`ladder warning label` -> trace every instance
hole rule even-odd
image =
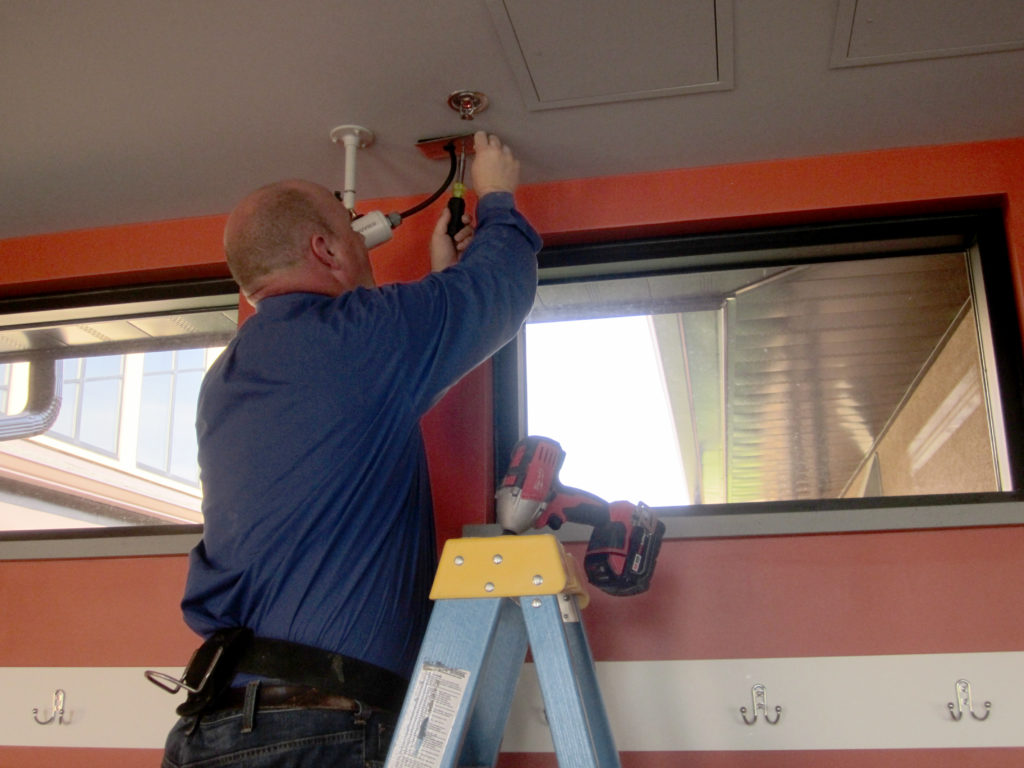
[[[411,705],[394,737],[394,744],[388,768],[439,768],[469,680],[470,670],[454,669],[438,664],[424,663],[417,676],[412,693]]]

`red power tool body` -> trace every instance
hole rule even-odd
[[[619,596],[637,594],[648,590],[665,528],[646,505],[620,501],[610,503],[591,493],[561,485],[557,475],[565,456],[560,444],[546,437],[529,436],[517,443],[513,450],[509,467],[496,495],[496,513],[498,522],[506,533],[522,533],[531,528],[549,527],[556,530],[566,521],[585,524],[593,528],[584,560],[584,569],[590,582],[606,593]]]

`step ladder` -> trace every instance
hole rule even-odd
[[[420,768],[491,767],[496,762],[519,674],[529,648],[532,652],[556,755],[561,768],[619,768],[620,764],[596,677],[594,664],[578,611],[588,602],[577,567],[553,535],[535,535],[453,539],[446,542],[430,596],[435,603],[410,686],[400,714],[385,768]]]

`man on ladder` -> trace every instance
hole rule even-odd
[[[434,229],[429,255],[434,272],[418,281],[376,287],[365,239],[351,227],[350,211],[320,184],[291,180],[264,187],[245,198],[226,220],[225,251],[233,275],[255,310],[206,375],[198,402],[197,425],[205,526],[202,540],[191,554],[183,607],[186,623],[206,639],[181,680],[170,679],[170,691],[184,686],[191,691],[167,740],[163,768],[198,765],[358,768],[383,758],[395,712],[400,707],[429,616],[428,587],[437,562],[432,507],[419,419],[453,384],[516,335],[535,298],[538,235],[514,207],[519,162],[495,135],[475,134],[471,179],[478,198],[476,235],[467,227],[452,240],[446,233],[450,214],[445,208]]]

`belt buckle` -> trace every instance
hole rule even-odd
[[[224,652],[224,646],[222,645],[216,647],[210,660],[197,683],[190,683],[190,675],[193,671],[193,666],[207,646],[204,644],[195,651],[189,661],[181,678],[175,678],[165,673],[154,670],[147,670],[143,673],[149,681],[172,694],[176,694],[182,689],[194,694],[203,690]]]
[[[251,630],[244,628],[227,628],[215,632],[193,653],[180,680],[156,670],[148,670],[143,674],[154,684],[173,694],[183,689],[194,695],[202,692],[222,661],[227,665],[221,677],[221,688],[229,683],[239,654],[252,637]]]
[[[373,713],[373,708],[366,705],[365,703],[358,699],[353,699],[356,704],[356,709],[354,712],[353,720],[354,724],[361,726],[365,725],[370,717]]]

